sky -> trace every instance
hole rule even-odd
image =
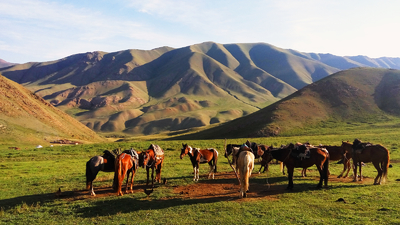
[[[349,56],[364,55],[372,58],[385,57],[400,57],[400,12],[400,1],[394,0],[334,0],[220,0],[66,0],[0,0],[0,59],[13,63],[40,62],[56,60],[75,54],[97,51],[112,52],[130,49],[148,50],[164,46],[179,48],[208,41],[224,44],[239,43],[267,43],[285,49],[292,49],[303,52],[328,53],[340,56]]]

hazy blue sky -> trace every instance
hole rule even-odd
[[[208,41],[212,41],[224,44],[264,42],[286,49],[292,49],[304,52],[329,53],[341,56],[365,55],[373,58],[385,56],[392,57],[400,57],[400,12],[400,1],[390,0],[329,0],[249,0],[245,1],[231,0],[92,0],[0,0],[0,59],[16,63],[49,61],[84,52],[99,51],[112,52],[129,49],[140,49],[147,50],[163,46],[168,46],[177,48]]]

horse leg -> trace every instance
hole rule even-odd
[[[343,162],[343,170],[337,178],[339,178],[343,177],[343,178],[347,177],[347,173],[345,176],[343,176],[346,171],[348,168],[348,164],[349,160],[344,159]]]
[[[92,180],[89,184],[90,186],[90,192],[91,196],[96,196],[95,191],[94,193],[93,182]]]
[[[194,172],[194,176],[193,181],[196,181],[196,175],[197,169],[196,171],[196,166],[193,167]]]
[[[289,180],[287,189],[290,190],[294,189],[293,188],[293,179],[294,167],[286,165],[287,169],[288,177]]]
[[[152,172],[151,176],[152,180],[152,188],[154,188],[154,165],[152,168]]]
[[[364,180],[363,179],[362,172],[362,163],[360,160],[358,167],[359,167],[359,171],[360,181]]]
[[[301,172],[302,177],[306,177],[307,176],[306,173],[306,168],[303,168]]]
[[[146,167],[147,177],[146,186],[148,186],[149,182],[149,169],[150,168]]]
[[[358,181],[357,172],[357,168],[358,162],[353,159],[353,169],[354,177],[353,182],[357,182]]]
[[[130,172],[130,170],[129,170],[126,172],[127,176],[125,190],[125,194],[129,193],[128,192],[128,187]]]
[[[156,171],[156,181],[158,181],[158,183],[161,183],[161,177],[162,163],[161,163],[157,166]]]
[[[284,176],[285,174],[285,169],[284,171],[285,165],[282,161],[280,164],[281,171],[283,174]]]
[[[196,176],[196,181],[200,180],[199,179],[199,167],[197,167]]]
[[[318,189],[322,188],[323,181],[325,180],[325,174],[323,174],[322,166],[324,165],[317,165],[317,168],[319,172],[320,176],[320,180],[317,186],[317,190]]]
[[[136,172],[133,168],[130,172],[132,173],[131,180],[130,188],[130,192],[133,193],[133,185],[135,173]]]
[[[374,180],[374,185],[379,185],[381,184],[381,180],[383,172],[382,168],[381,167],[379,162],[373,162],[373,164],[377,170],[378,174]]]
[[[208,174],[208,178],[209,180],[211,176],[213,180],[214,178],[214,174],[213,173],[214,167],[211,160],[209,163],[209,166],[210,170]]]

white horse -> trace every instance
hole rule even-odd
[[[249,148],[243,147],[242,146],[241,150],[244,150],[239,153],[236,163],[236,166],[238,169],[239,174],[240,178],[240,186],[241,184],[240,191],[240,198],[246,197],[246,193],[249,189],[249,179],[251,175],[252,171],[254,167],[254,161],[255,157],[253,153],[251,152]]]

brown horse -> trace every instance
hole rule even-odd
[[[322,188],[323,181],[326,188],[327,187],[328,181],[329,158],[329,154],[326,150],[319,148],[309,148],[309,157],[302,158],[298,158],[296,153],[295,155],[296,148],[295,150],[294,144],[289,144],[288,146],[282,147],[278,149],[274,149],[271,147],[268,148],[267,154],[264,153],[264,157],[268,157],[267,162],[271,161],[272,159],[276,159],[283,162],[287,166],[288,176],[289,181],[287,189],[293,189],[293,173],[295,167],[303,168],[307,168],[313,165],[316,165],[318,170],[320,174],[320,180],[316,188]],[[306,148],[305,146],[302,148]]]
[[[346,178],[351,168],[350,160],[352,157],[352,155],[350,153],[346,152],[344,148],[341,146],[335,146],[321,145],[318,147],[327,149],[329,153],[330,161],[335,161],[342,160],[344,165],[343,171],[340,174],[337,178],[342,178],[340,177]],[[347,173],[344,175],[345,171]]]
[[[149,183],[149,173],[150,167],[152,170],[151,178],[152,180],[152,187],[154,187],[154,170],[156,170],[156,176],[155,181],[159,183],[161,183],[161,172],[163,164],[164,156],[164,151],[157,145],[153,144],[152,143],[146,151],[142,151],[139,155],[139,164],[142,168],[146,167],[147,177],[146,187]]]
[[[249,189],[249,179],[251,175],[252,171],[254,167],[254,157],[255,157],[250,148],[246,147],[241,147],[237,159],[237,165],[238,171],[240,175],[240,186],[241,184],[240,191],[240,198],[245,197],[247,196],[246,192],[247,193]]]
[[[372,162],[374,166],[377,170],[378,174],[374,180],[374,185],[379,185],[387,179],[387,175],[390,162],[390,157],[388,149],[381,145],[375,145],[371,144],[361,143],[361,145],[357,145],[356,140],[360,141],[356,139],[354,143],[346,142],[342,142],[342,146],[347,152],[352,154],[353,162],[354,177],[353,181],[358,181],[357,172],[357,166],[359,167],[360,181],[362,181],[362,169],[361,162]],[[352,148],[355,147],[355,149]]]
[[[125,193],[128,193],[128,184],[130,173],[132,173],[130,185],[130,190],[132,194],[133,192],[133,183],[134,177],[138,167],[138,154],[133,148],[130,150],[126,150],[121,154],[117,157],[115,165],[115,176],[118,180],[117,185],[117,195],[118,195],[122,196],[123,194],[121,190],[122,188],[122,183],[125,177],[126,174],[127,176],[126,185],[125,189]]]
[[[199,164],[206,163],[208,163],[210,167],[208,178],[209,180],[211,176],[211,178],[214,179],[214,175],[217,171],[218,152],[217,150],[212,148],[204,149],[193,148],[187,144],[182,144],[183,148],[182,146],[180,157],[182,160],[185,155],[188,155],[192,164],[194,172],[194,181],[198,181],[199,179]]]

